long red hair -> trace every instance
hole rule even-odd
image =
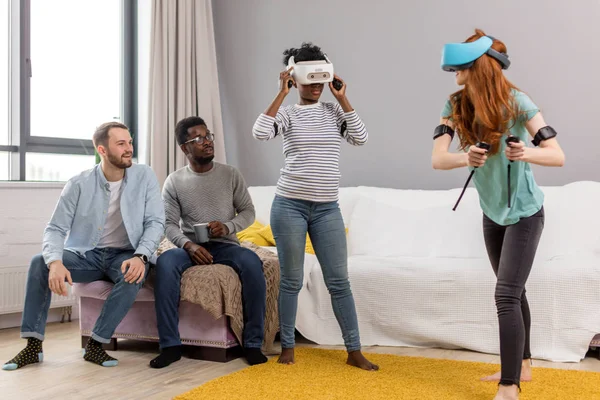
[[[464,88],[454,93],[450,97],[452,108],[452,119],[460,141],[460,147],[463,151],[469,146],[481,141],[491,144],[490,155],[498,152],[503,134],[508,131],[518,115],[519,111],[513,99],[512,89],[519,89],[504,77],[500,63],[489,55],[483,54],[468,70],[468,75]],[[505,44],[494,38],[492,46],[494,50],[503,53],[507,52]],[[475,34],[469,37],[465,42],[472,42],[486,35],[482,30],[476,29]]]

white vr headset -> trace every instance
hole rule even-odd
[[[291,71],[291,75],[297,84],[308,85],[313,84],[328,83],[334,81],[334,69],[333,65],[325,54],[325,60],[311,61],[305,61],[296,63],[293,56],[290,57],[288,63],[288,69],[293,66],[295,68]]]

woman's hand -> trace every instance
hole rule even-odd
[[[334,74],[334,78],[342,83],[342,87],[338,90],[333,86],[333,82],[329,82],[329,87],[331,91],[334,96],[338,101],[338,102],[346,96],[346,87],[347,87],[345,83],[338,75]]]
[[[467,165],[471,167],[482,167],[487,159],[487,150],[478,147],[473,145],[471,145],[467,154]]]
[[[289,84],[290,80],[293,84],[294,81],[291,75],[291,71],[293,70],[293,66],[288,69],[281,72],[280,75],[279,89],[281,94],[286,95],[288,94],[290,90],[290,86]]]
[[[524,145],[526,144],[522,141],[517,142],[519,143],[509,142],[505,149],[505,154],[508,160],[513,161],[524,161],[524,160],[529,149]]]

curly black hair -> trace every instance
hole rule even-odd
[[[205,121],[201,118],[196,116],[192,116],[183,119],[178,122],[175,129],[177,143],[180,145],[187,141],[188,137],[188,129],[197,126],[206,126]]]
[[[287,67],[290,56],[294,56],[295,63],[296,62],[325,60],[325,53],[323,53],[320,47],[312,44],[311,42],[303,42],[300,48],[292,48],[286,49],[283,53],[284,57],[283,60],[283,64]]]

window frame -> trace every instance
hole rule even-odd
[[[36,60],[31,60],[31,0],[8,0],[10,11],[10,60],[11,64],[9,69],[10,89],[9,114],[9,145],[0,145],[0,152],[10,152],[10,181],[27,181],[26,170],[27,153],[39,153],[81,155],[94,155],[95,151],[91,138],[83,140],[53,137],[31,136],[31,72]],[[138,142],[136,133],[138,127],[137,110],[138,89],[137,69],[138,65],[137,36],[137,0],[121,0],[121,94],[120,98],[121,122],[128,126],[133,139],[134,159],[138,157]]]

